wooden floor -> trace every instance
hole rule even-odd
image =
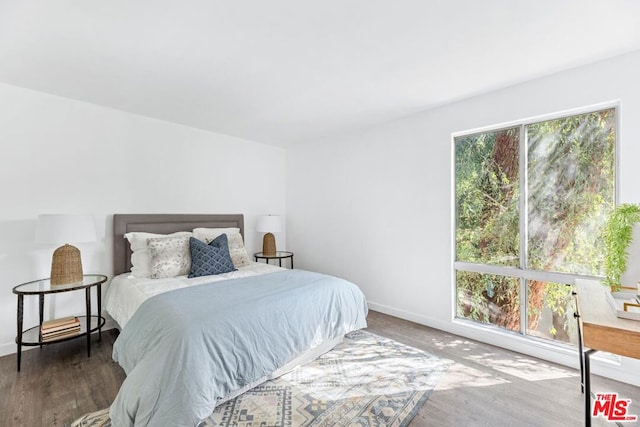
[[[579,384],[579,372],[485,344],[480,343],[375,312],[370,312],[368,320],[370,331],[427,351],[454,362],[411,424],[412,427],[425,426],[564,426],[583,426],[582,396]],[[85,340],[76,340],[24,352],[21,373],[16,372],[16,355],[11,355],[0,358],[0,426],[65,426],[80,416],[109,406],[125,376],[121,368],[111,360],[111,350],[118,331],[112,330],[103,333],[102,342],[94,335],[91,359],[86,357]],[[629,414],[640,415],[640,388],[593,376],[592,383],[595,392],[617,392],[621,397],[633,399]],[[640,427],[640,421],[627,425]]]

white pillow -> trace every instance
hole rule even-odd
[[[240,229],[236,227],[230,227],[226,228],[197,228],[193,229],[193,237],[205,242],[205,239],[214,239],[222,234],[227,234],[228,238],[232,234],[240,234]]]
[[[239,228],[231,227],[229,228],[197,228],[193,230],[193,237],[194,237],[208,244],[217,237],[222,234],[226,234],[228,238],[229,252],[235,268],[239,268],[250,264],[250,259],[246,251]]]
[[[139,277],[145,277],[147,278],[151,276],[151,256],[150,256],[147,244],[147,240],[151,238],[169,237],[188,236],[192,236],[192,232],[178,232],[167,235],[143,232],[130,232],[125,234],[124,236],[129,242],[132,253],[131,260],[132,267],[131,270],[132,275]]]
[[[151,238],[147,240],[147,244],[151,258],[150,267],[150,278],[156,279],[181,276],[189,274],[191,266],[190,244],[189,244],[191,236],[169,236],[171,237]]]

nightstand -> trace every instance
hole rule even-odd
[[[101,315],[101,286],[108,278],[103,275],[84,275],[82,282],[68,285],[52,285],[49,279],[38,280],[21,284],[14,287],[12,292],[18,296],[17,307],[17,370],[20,371],[22,346],[43,346],[86,336],[87,342],[87,354],[90,358],[90,338],[91,332],[98,331],[101,339],[101,329],[106,320]],[[86,316],[76,316],[80,322],[80,332],[76,335],[44,342],[40,331],[44,320],[44,297],[48,294],[68,292],[85,289]],[[23,331],[23,304],[25,295],[37,295],[39,299],[39,325]],[[92,287],[95,287],[97,295],[97,315],[91,315],[91,297],[90,292]]]
[[[265,259],[266,263],[269,264],[269,261],[273,259],[279,261],[279,266],[282,267],[282,260],[288,258],[290,261],[290,268],[292,269],[294,268],[293,263],[293,256],[294,256],[293,252],[281,251],[276,251],[275,255],[266,255],[261,252],[253,254],[256,262],[260,259]]]

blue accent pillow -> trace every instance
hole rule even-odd
[[[230,256],[228,244],[228,239],[226,234],[222,234],[207,244],[193,237],[189,239],[190,252],[191,256],[191,270],[188,276],[190,278],[211,275],[216,275],[229,272],[236,270]]]

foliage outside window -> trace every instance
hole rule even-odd
[[[455,137],[455,215],[457,316],[527,334],[569,342],[575,341],[567,307],[571,303],[569,285],[576,276],[602,276],[604,272],[604,251],[602,233],[607,215],[614,205],[615,181],[615,108],[517,125],[511,127]]]
[[[620,290],[622,276],[626,269],[629,255],[627,250],[632,240],[633,227],[635,223],[640,222],[640,206],[633,204],[623,204],[618,206],[610,213],[604,230],[603,237],[605,248],[605,278],[604,283],[616,290]]]

